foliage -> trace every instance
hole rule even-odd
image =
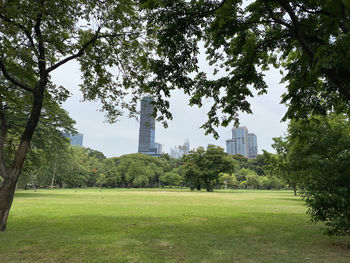
[[[164,175],[160,176],[159,179],[160,183],[166,186],[179,186],[182,180],[181,176],[178,174],[172,171],[168,172],[165,172]]]
[[[100,185],[101,190],[102,188],[102,186],[107,183],[107,180],[106,175],[105,175],[102,173],[101,172],[98,176],[97,180],[96,181],[97,184]]]
[[[226,189],[230,187],[238,187],[239,184],[237,179],[236,176],[232,173],[233,174],[225,173],[220,173],[219,176],[220,176],[219,179],[222,184],[224,184],[225,189]]]
[[[274,142],[272,146],[276,151],[277,154],[272,154],[264,151],[264,157],[268,160],[268,164],[266,165],[266,169],[272,174],[283,180],[288,186],[293,187],[295,196],[296,194],[297,186],[300,186],[299,183],[298,173],[295,173],[295,168],[292,163],[289,162],[289,158],[288,154],[289,150],[289,146],[288,141],[280,137],[276,138],[273,138]]]
[[[223,148],[213,145],[208,145],[206,150],[202,147],[196,148],[198,149],[192,151],[187,155],[183,158],[185,170],[185,179],[192,189],[197,189],[199,190],[203,187],[205,187],[207,191],[213,191],[215,185],[219,185],[219,174],[225,172],[232,172],[234,169],[234,163],[232,160],[231,156],[225,153]]]
[[[340,0],[333,1],[325,0],[316,1],[304,0],[289,1],[285,0],[269,0],[237,1],[233,0],[173,1],[143,0],[143,8],[147,11],[149,36],[156,37],[158,46],[156,50],[158,57],[150,63],[156,77],[151,83],[151,91],[163,91],[165,95],[169,95],[169,90],[177,88],[183,89],[190,97],[190,104],[201,107],[206,98],[205,104],[211,103],[207,122],[201,127],[218,137],[215,126],[226,126],[233,120],[237,125],[239,112],[252,113],[248,98],[253,96],[252,86],[260,95],[266,93],[268,88],[263,75],[271,66],[282,69],[284,75],[282,80],[288,87],[281,101],[288,104],[288,110],[284,118],[305,118],[311,114],[324,114],[329,110],[348,113],[350,100],[350,69],[349,65],[350,57],[350,5],[348,1]],[[199,64],[198,56],[203,45],[208,64],[212,66],[213,77],[203,71]]]
[[[247,184],[248,188],[254,188],[256,189],[260,187],[261,186],[261,182],[259,176],[254,172],[255,173],[251,173],[247,174],[246,179]]]
[[[104,183],[108,186],[112,187],[116,187],[120,185],[121,183],[121,176],[119,172],[118,173],[118,169],[114,159],[110,158],[108,159],[104,159],[101,166],[101,170],[106,177],[106,182]]]
[[[290,123],[287,136],[283,141],[286,146],[284,149],[286,157],[282,160],[287,163],[289,169],[292,173],[293,180],[297,181],[301,188],[301,193],[305,200],[308,208],[308,212],[314,222],[323,221],[329,228],[327,233],[336,235],[345,234],[350,235],[350,179],[349,175],[350,169],[350,123],[347,117],[340,115],[331,114],[328,116],[313,116],[304,121],[294,121]]]

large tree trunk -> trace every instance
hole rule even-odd
[[[26,157],[29,150],[29,145],[32,138],[34,132],[39,120],[42,107],[44,92],[47,83],[47,79],[44,81],[39,81],[37,84],[36,91],[34,95],[34,100],[32,110],[21,138],[19,145],[15,154],[14,159],[12,165],[10,169],[6,167],[4,156],[4,144],[6,133],[7,131],[1,132],[0,141],[0,174],[4,179],[0,188],[0,231],[4,231],[6,228],[7,221],[14,196],[15,191],[17,182],[20,175],[21,170]],[[1,123],[5,123],[4,119]]]
[[[10,174],[6,175],[1,175],[4,179],[0,187],[0,231],[5,231],[10,209],[13,201],[14,195],[16,188],[16,183],[20,174],[20,170],[16,169],[17,170],[13,170]]]

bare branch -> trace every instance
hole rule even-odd
[[[2,72],[5,78],[15,85],[27,91],[34,93],[34,89],[33,89],[26,85],[20,82],[8,74],[7,70],[6,69],[2,59],[0,59],[0,69]]]

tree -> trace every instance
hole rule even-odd
[[[99,175],[96,182],[99,186],[100,184],[100,191],[102,190],[102,186],[107,183],[107,180],[106,175],[105,175],[103,173],[99,174]]]
[[[280,178],[289,186],[293,188],[295,197],[297,194],[297,187],[299,183],[297,183],[301,180],[297,177],[300,176],[296,173],[292,163],[289,160],[289,154],[288,156],[290,145],[287,140],[280,137],[276,138],[273,138],[274,142],[272,146],[277,152],[275,155],[264,151],[264,155],[268,161],[269,164],[265,167],[268,171]]]
[[[260,188],[258,187],[262,185],[262,184],[259,176],[254,172],[247,174],[246,179],[246,181],[248,188],[256,188],[254,189]]]
[[[329,227],[327,233],[336,235],[345,234],[350,235],[350,179],[349,175],[350,169],[350,122],[347,116],[331,114],[328,116],[313,116],[306,120],[302,121],[295,121],[291,122],[288,128],[288,133],[284,141],[288,146],[285,161],[288,165],[288,171],[292,172],[293,180],[296,180],[301,189],[301,195],[305,199],[309,214],[314,222],[322,221]]]
[[[81,85],[84,99],[89,100],[100,99],[108,120],[113,121],[122,114],[121,107],[129,109],[131,115],[135,115],[137,98],[140,96],[141,88],[148,75],[147,60],[149,46],[144,37],[144,22],[136,1],[131,0],[113,1],[81,0],[77,1],[67,0],[60,1],[60,6],[54,0],[20,1],[1,1],[0,10],[0,112],[1,129],[0,134],[0,175],[3,179],[0,189],[0,231],[4,231],[14,195],[15,188],[33,136],[42,112],[44,100],[62,102],[70,95],[68,90],[51,82],[50,75],[54,70],[75,59],[79,61],[81,67],[83,83]],[[4,154],[5,141],[9,138],[8,127],[8,104],[13,104],[22,112],[26,112],[26,118],[20,123],[23,123],[10,164],[6,162]],[[12,98],[25,96],[29,100],[18,102]],[[125,101],[129,93],[131,101]],[[112,72],[117,72],[115,77]]]
[[[208,113],[208,121],[201,126],[209,133],[213,133],[217,138],[216,126],[226,126],[232,121],[238,122],[239,111],[251,113],[250,105],[247,99],[253,95],[251,86],[260,94],[266,93],[268,88],[263,75],[271,66],[282,69],[284,76],[282,80],[287,86],[287,91],[281,100],[289,106],[285,118],[305,118],[311,114],[326,114],[328,110],[349,113],[350,97],[350,52],[350,5],[348,0],[322,0],[318,1],[306,0],[255,0],[247,2],[235,0],[172,1],[142,0],[143,6],[147,12],[148,18],[149,35],[157,37],[157,51],[158,59],[154,59],[151,64],[155,77],[150,86],[155,91],[160,90],[169,95],[169,89],[181,88],[190,96],[190,104],[201,107],[205,98],[210,98],[211,108]],[[198,57],[203,43],[209,65],[213,66],[213,73],[217,76],[210,77],[199,68]]]
[[[229,187],[238,186],[238,181],[233,173],[231,175],[228,173],[220,173],[219,176],[220,183],[221,181],[224,185],[226,190]]]
[[[112,158],[108,158],[110,159],[104,159],[102,165],[101,171],[106,175],[106,184],[111,187],[115,187],[120,185],[121,181],[121,176],[119,172],[118,171],[117,165],[114,159]]]
[[[160,183],[161,183],[166,186],[179,186],[179,185],[181,181],[181,177],[180,175],[176,173],[171,171],[172,172],[165,172],[164,175],[160,176],[159,179]]]
[[[233,161],[230,156],[225,153],[223,148],[213,145],[208,145],[206,150],[202,147],[197,148],[196,150],[192,151],[187,155],[183,158],[184,164],[186,170],[185,177],[187,182],[190,186],[192,190],[196,188],[199,190],[203,187],[205,187],[207,191],[213,191],[215,185],[219,185],[219,174],[226,172],[232,173],[234,169],[234,165]]]

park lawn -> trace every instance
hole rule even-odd
[[[349,237],[325,237],[321,232],[322,224],[311,225],[304,204],[300,197],[294,197],[291,191],[252,191],[234,190],[216,191],[212,193],[202,192],[192,192],[185,190],[142,189],[102,189],[66,189],[58,190],[17,191],[10,215],[6,232],[0,234],[0,262],[170,262],[312,262],[323,262],[350,263]]]

